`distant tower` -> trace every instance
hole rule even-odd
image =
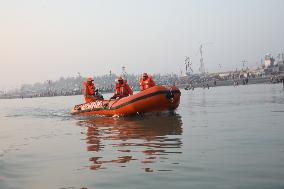
[[[222,69],[222,65],[220,64],[218,64],[219,68],[220,73]]]
[[[245,70],[245,64],[249,61],[244,60],[240,61],[242,62],[242,69]]]
[[[199,49],[200,53],[200,66],[199,70],[201,74],[205,74],[205,68],[203,60],[203,54],[202,47],[203,49],[203,44],[201,44]]]
[[[201,74],[205,75],[206,71],[204,64],[203,57],[203,49],[204,45],[210,45],[215,43],[203,43],[199,45],[201,46],[199,48],[200,56],[200,66],[199,70]]]
[[[122,66],[122,76],[125,80],[126,78],[126,67],[124,66]]]
[[[186,67],[185,72],[185,74],[189,76],[190,75],[194,72],[193,71],[191,67],[192,64],[190,60],[190,57],[186,56],[185,59],[185,63],[184,61],[185,65],[185,69]]]

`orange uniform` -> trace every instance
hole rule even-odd
[[[117,97],[121,98],[131,95],[133,95],[133,91],[132,90],[126,82],[127,81],[123,81],[123,83],[118,82],[117,84],[116,82],[115,91],[115,92],[112,98],[117,98]]]
[[[146,89],[150,88],[156,85],[151,76],[148,76],[145,72],[140,79],[140,90],[142,91]]]
[[[84,98],[86,103],[95,101],[96,100],[97,100],[94,95],[95,95],[95,91],[96,87],[95,87],[94,83],[89,84],[86,82],[83,83],[84,87],[83,90]]]

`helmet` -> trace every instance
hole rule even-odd
[[[148,74],[147,73],[143,73],[142,76],[143,77],[148,77]]]
[[[117,81],[123,81],[123,78],[121,76],[117,78]]]
[[[89,77],[85,80],[88,82],[94,81],[92,77]]]

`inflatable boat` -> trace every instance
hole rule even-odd
[[[127,97],[122,98],[114,100],[99,100],[92,102],[76,105],[71,109],[71,114],[76,115],[102,115],[111,116],[118,115],[118,116],[122,115],[126,115],[141,114],[151,112],[159,112],[176,109],[179,105],[180,99],[180,95],[181,95],[180,91],[177,87],[173,86],[155,86],[150,88]]]

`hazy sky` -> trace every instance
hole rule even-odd
[[[278,0],[129,0],[0,0],[0,88],[50,79],[55,80],[62,76],[74,76],[79,72],[83,75],[99,75],[108,74],[110,69],[114,73],[120,74],[122,65],[126,67],[126,71],[130,73],[140,73],[144,72],[155,73],[179,73],[184,67],[184,58],[189,55],[192,59],[194,71],[198,72],[199,63],[198,46],[202,43],[210,42],[215,44],[204,46],[204,61],[206,69],[210,72],[218,71],[221,63],[223,71],[241,67],[241,60],[246,59],[251,67],[267,53],[275,55],[284,51],[284,0]]]

